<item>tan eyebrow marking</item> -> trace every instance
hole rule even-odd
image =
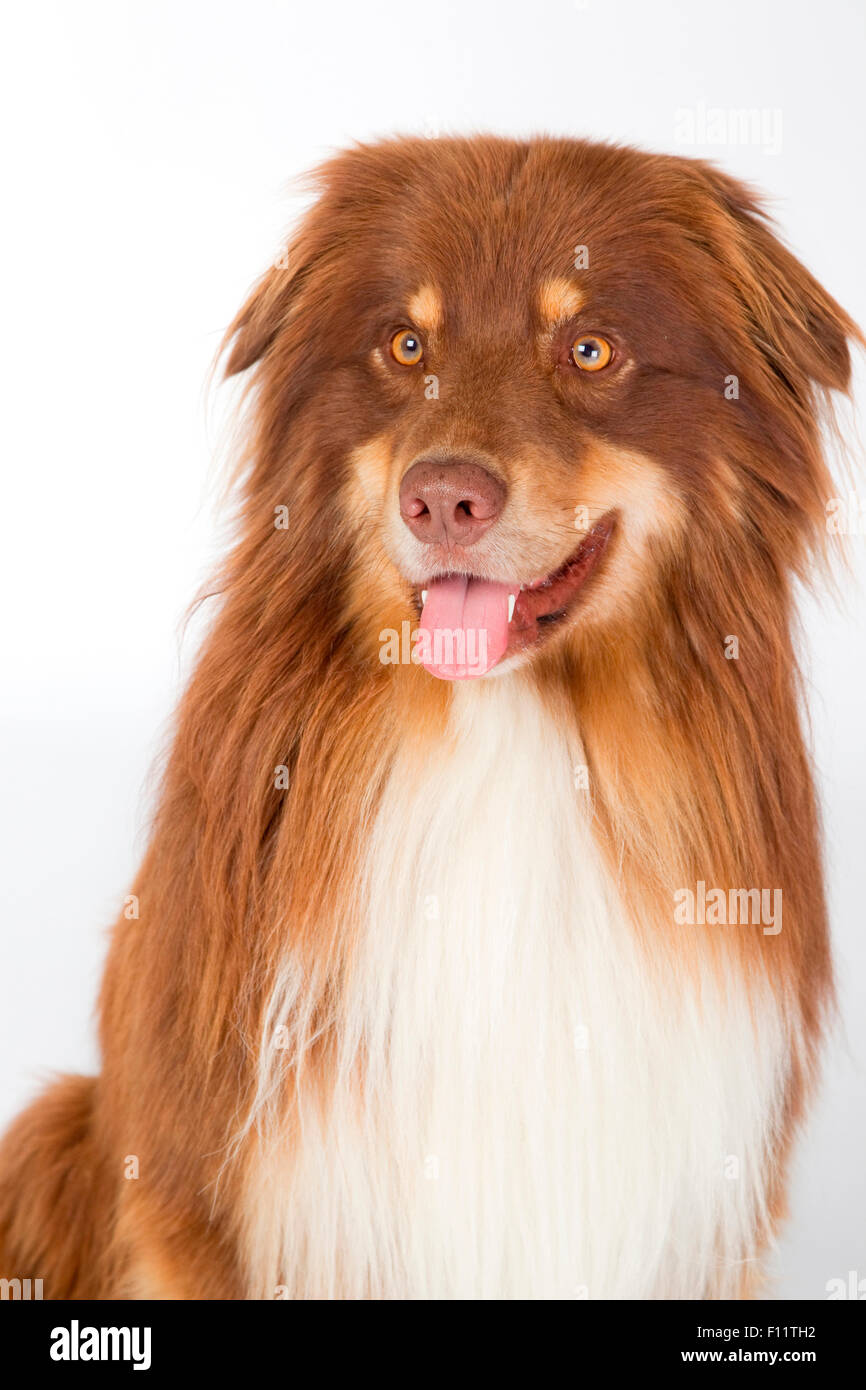
[[[440,327],[442,322],[442,304],[441,297],[438,291],[433,285],[427,284],[418,289],[409,299],[407,306],[412,323],[421,330],[434,331]]]
[[[576,315],[582,308],[585,302],[585,295],[573,282],[563,277],[554,277],[542,283],[539,293],[539,307],[542,316],[552,325],[562,322]]]

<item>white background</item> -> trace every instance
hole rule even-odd
[[[2,927],[0,1123],[10,1116],[49,1069],[94,1069],[93,1010],[106,934],[141,853],[149,804],[145,780],[194,646],[180,619],[220,546],[213,506],[217,428],[206,402],[206,376],[220,337],[250,283],[272,258],[299,205],[287,181],[345,143],[396,131],[584,134],[712,158],[765,189],[791,246],[860,323],[866,324],[863,218],[866,116],[866,9],[860,0],[728,0],[718,3],[624,0],[398,3],[115,3],[30,3],[6,14],[3,64],[2,381],[2,592],[4,601],[0,803]],[[830,888],[844,1019],[829,1061],[826,1084],[798,1157],[790,1223],[778,1254],[778,1296],[822,1298],[828,1279],[866,1276],[863,871],[866,848],[863,590],[846,579],[844,604],[806,605],[807,667],[816,761],[826,812]],[[761,144],[689,147],[677,142],[677,110],[701,105],[781,113],[782,150],[771,154]],[[854,569],[866,573],[866,535],[852,540]]]

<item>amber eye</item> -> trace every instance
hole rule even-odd
[[[423,355],[423,348],[420,338],[411,330],[404,329],[397,332],[391,339],[390,348],[393,358],[400,364],[404,366],[412,366],[420,362]]]
[[[593,372],[601,370],[609,364],[612,358],[613,352],[611,345],[602,337],[595,335],[586,335],[576,340],[573,344],[571,350],[571,357],[574,364],[583,371]]]

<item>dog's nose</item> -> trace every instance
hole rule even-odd
[[[505,484],[480,464],[467,459],[454,457],[443,459],[420,459],[407,470],[400,487],[399,501],[401,516],[414,536],[425,543],[467,546],[474,544],[485,534],[502,512],[506,495]]]

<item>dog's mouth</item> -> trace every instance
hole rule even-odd
[[[442,680],[468,679],[484,675],[505,658],[523,652],[540,643],[572,614],[590,579],[597,570],[614,530],[615,518],[611,512],[594,525],[565,563],[542,579],[526,584],[491,581],[464,572],[436,578],[415,593],[421,613],[417,643],[418,659],[429,673]]]

